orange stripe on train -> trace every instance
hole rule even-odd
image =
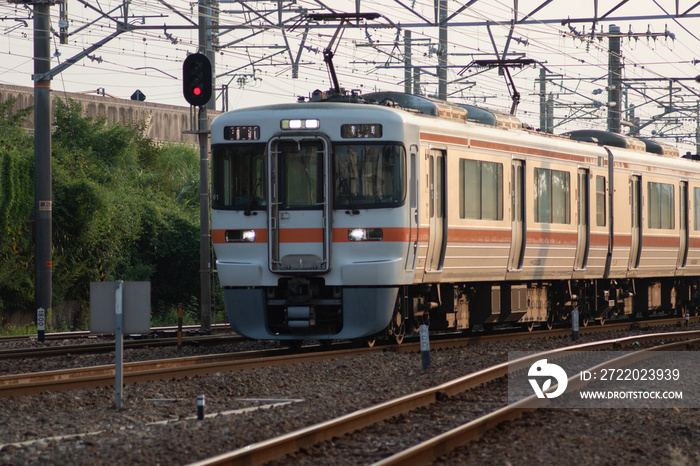
[[[476,230],[453,228],[448,230],[448,243],[495,244],[507,244],[511,238],[511,230]],[[280,243],[315,243],[323,241],[323,230],[319,228],[282,228],[280,232]],[[577,233],[563,233],[528,231],[526,235],[528,245],[542,244],[575,245],[577,241]],[[665,237],[644,235],[642,248],[678,248],[680,244],[679,237]],[[383,228],[383,242],[408,242],[416,239],[411,235],[411,229],[403,227]],[[348,238],[348,228],[334,228],[332,234],[332,242],[337,243],[351,242]],[[226,244],[225,232],[231,229],[215,229],[211,231],[213,244]],[[615,247],[629,247],[631,243],[631,236],[627,235],[614,235]],[[602,246],[607,244],[608,235],[596,234],[592,233],[590,237],[592,246]],[[256,235],[254,243],[268,243],[268,231],[264,228],[254,229]],[[429,229],[424,227],[418,229],[418,240],[422,243],[427,243],[429,239]],[[690,238],[690,247],[700,247],[700,239]],[[412,234],[416,234],[415,228]]]

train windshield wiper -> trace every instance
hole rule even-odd
[[[358,209],[355,208],[352,201],[350,192],[346,178],[341,176],[339,182],[339,186],[344,193],[347,199],[347,202],[351,209],[345,211],[346,214],[351,215],[356,215],[360,213]]]
[[[253,190],[247,207],[245,211],[244,210],[244,215],[248,216],[253,215],[257,215],[257,212],[252,212],[253,203],[255,202],[256,198],[255,196],[261,184],[261,178],[259,177]]]

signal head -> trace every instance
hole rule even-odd
[[[187,102],[194,106],[202,106],[208,103],[212,94],[212,73],[211,64],[208,58],[204,54],[196,53],[188,56],[183,63],[183,94]]]

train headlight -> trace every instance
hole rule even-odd
[[[255,242],[256,234],[255,230],[226,230],[225,234],[225,238],[226,242]]]
[[[306,119],[304,123],[305,129],[317,129],[320,127],[320,123],[318,119]]]
[[[348,241],[381,241],[383,238],[383,232],[381,228],[353,228],[348,230]]]
[[[319,129],[320,125],[320,121],[317,119],[285,119],[280,121],[280,125],[281,129],[286,130],[295,130],[304,129],[308,130],[313,129]]]

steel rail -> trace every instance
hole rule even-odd
[[[521,417],[523,413],[546,407],[550,402],[549,398],[538,398],[533,395],[529,397],[478,418],[458,427],[375,463],[374,466],[410,466],[430,464],[439,458],[450,453],[455,449],[483,436],[486,432],[496,427],[504,422],[514,420]],[[690,345],[694,347],[700,346],[700,338],[694,340],[671,343],[640,350],[597,365],[586,370],[593,371],[600,368],[623,368],[645,357],[649,353],[657,351],[670,351],[686,349]],[[579,388],[589,382],[580,380],[580,376],[576,375],[568,379],[568,391]]]
[[[481,335],[472,335],[467,338],[450,338],[450,335],[443,335],[446,339],[438,338],[430,340],[431,349],[440,349],[466,346],[470,345],[506,341],[516,341],[534,338],[555,338],[571,336],[572,330],[568,328],[555,328],[548,330],[535,330],[530,332],[514,331],[508,331],[489,333]],[[633,321],[611,322],[604,325],[594,325],[580,328],[579,334],[584,335],[614,331],[648,329],[660,326],[682,325],[686,322],[684,318],[678,317],[640,321]],[[412,352],[419,349],[419,341],[410,341],[399,346],[395,349],[400,352]],[[690,323],[700,322],[699,316],[689,318]]]
[[[547,351],[513,361],[502,363],[443,384],[357,411],[277,437],[246,446],[233,451],[194,463],[190,466],[235,465],[243,465],[258,464],[279,459],[290,453],[309,447],[319,442],[343,435],[423,406],[494,380],[507,374],[509,369],[509,365],[523,368],[544,357],[559,356],[572,351],[616,349],[631,345],[636,342],[645,342],[674,339],[688,339],[700,337],[700,331],[686,331],[632,336],[598,342],[586,343]]]
[[[50,357],[62,356],[68,354],[84,354],[109,352],[115,350],[115,345],[114,341],[107,342],[35,347],[0,350],[0,360],[7,359]],[[189,336],[183,337],[183,345],[193,344],[212,345],[236,341],[247,340],[239,335],[211,335]],[[132,340],[128,340],[124,341],[124,349],[135,349],[147,347],[152,347],[175,346],[178,342],[177,337],[166,337],[164,338],[156,338]]]
[[[94,334],[87,330],[79,331],[55,332],[45,333],[45,340],[59,340],[70,339],[87,338],[95,336],[113,336],[113,334]],[[34,334],[16,335],[4,335],[0,336],[0,343],[7,341],[36,340],[38,336],[35,332]],[[151,333],[170,332],[177,332],[178,326],[159,326],[150,328]],[[230,331],[230,324],[212,324],[212,331]],[[201,331],[201,325],[183,325],[183,331]]]
[[[126,363],[123,366],[124,385],[141,382],[172,379],[265,367],[303,363],[335,358],[365,352],[382,351],[378,348],[355,348],[350,349],[327,351],[314,351],[292,354],[290,349],[280,349],[166,359]],[[9,375],[0,377],[0,397],[34,394],[50,391],[56,392],[81,388],[94,388],[114,385],[115,366],[111,364],[91,367]]]

